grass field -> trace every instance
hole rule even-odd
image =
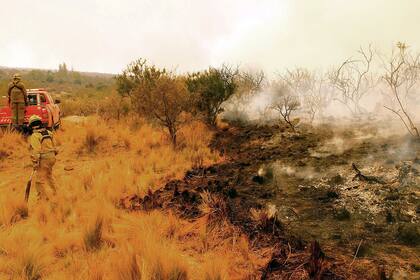
[[[24,187],[31,172],[31,167],[25,139],[14,133],[4,132],[0,138],[0,201],[0,279],[210,279],[252,279],[264,259],[254,254],[247,239],[226,221],[210,226],[207,222],[206,215],[197,220],[189,221],[181,219],[171,212],[156,211],[146,212],[129,212],[119,208],[119,200],[129,194],[143,195],[162,186],[168,180],[182,177],[185,171],[195,165],[208,164],[224,160],[209,150],[208,145],[212,135],[202,123],[195,122],[183,127],[180,133],[180,146],[175,151],[163,132],[144,123],[127,120],[119,123],[110,123],[94,117],[66,119],[62,129],[55,134],[60,151],[54,173],[59,194],[48,202],[36,201],[36,193],[33,189],[28,206],[23,202]]]

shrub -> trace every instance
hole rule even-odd
[[[214,68],[210,67],[207,71],[193,73],[188,76],[187,81],[188,90],[191,92],[194,97],[195,103],[195,108],[199,113],[203,114],[206,121],[210,125],[215,126],[217,117],[223,111],[222,104],[226,101],[236,92],[237,86],[235,79],[238,74],[238,70],[225,65],[220,68]]]
[[[272,103],[271,108],[276,111],[280,114],[284,122],[288,125],[294,130],[297,123],[296,121],[291,119],[292,113],[296,111],[300,106],[299,97],[290,89],[288,84],[282,81],[278,81],[273,83],[272,87],[273,91],[273,99]]]
[[[407,223],[409,224],[403,224],[399,226],[397,231],[396,238],[403,243],[407,245],[415,246],[419,244],[420,244],[420,237],[419,226],[415,224]]]
[[[81,153],[85,151],[85,152],[90,153],[94,153],[101,142],[105,140],[106,137],[104,136],[100,130],[101,128],[90,126],[86,128],[86,134],[78,152]]]
[[[177,141],[177,135],[182,119],[182,112],[189,110],[189,95],[184,80],[167,71],[166,69],[159,69],[153,65],[149,66],[145,60],[138,60],[130,64],[122,74],[117,76],[118,92],[123,96],[129,96],[133,105],[134,110],[139,114],[149,120],[167,129],[174,147]]]
[[[209,223],[212,224],[218,223],[223,221],[227,218],[228,214],[228,207],[226,201],[220,196],[206,191],[201,194],[202,204],[200,205],[200,209],[203,214],[207,215]]]
[[[335,212],[335,213],[334,217],[338,220],[342,221],[346,220],[350,220],[351,216],[350,212],[344,207],[340,208]]]

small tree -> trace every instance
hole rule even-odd
[[[237,86],[235,93],[229,99],[226,105],[226,110],[230,111],[231,117],[237,120],[243,120],[247,117],[246,113],[247,109],[246,107],[250,104],[251,100],[257,93],[261,91],[264,85],[265,78],[265,74],[262,70],[258,71],[246,70],[248,71],[240,71],[236,77],[235,81]]]
[[[414,55],[408,51],[408,46],[404,43],[398,41],[397,47],[393,49],[389,59],[382,59],[385,72],[382,78],[384,79],[390,90],[390,94],[392,98],[393,107],[384,106],[389,110],[396,114],[400,119],[409,133],[413,136],[420,137],[418,128],[415,125],[407,109],[407,103],[410,96],[414,91],[415,87],[418,83],[420,75],[420,54]]]
[[[284,121],[288,124],[293,131],[295,131],[295,123],[291,118],[292,113],[298,109],[300,105],[299,98],[294,93],[291,89],[290,86],[283,81],[277,81],[272,84],[273,97],[272,101],[271,108],[279,113]]]
[[[304,92],[303,101],[304,105],[307,109],[309,116],[310,123],[314,123],[313,122],[316,116],[322,114],[323,111],[328,105],[331,101],[331,95],[328,87],[326,81],[322,75],[318,76],[314,74],[310,78],[311,86],[308,91]]]
[[[246,71],[240,71],[236,77],[237,89],[234,96],[240,99],[247,99],[252,96],[256,93],[260,91],[264,85],[265,78],[265,74],[262,70],[258,71],[253,71],[250,70]]]
[[[130,110],[130,106],[128,98],[117,94],[113,94],[104,97],[100,102],[96,102],[98,107],[97,112],[101,118],[107,120],[111,120],[111,119],[119,121],[122,117],[128,115]]]
[[[127,66],[125,70],[120,74],[116,76],[117,89],[118,93],[124,96],[130,97],[134,104],[138,103],[137,96],[136,98],[137,89],[140,85],[149,87],[153,87],[157,79],[161,76],[167,73],[166,69],[159,69],[153,65],[148,65],[146,59],[138,59]]]
[[[196,105],[196,109],[203,114],[207,123],[215,127],[217,116],[223,111],[222,104],[227,100],[235,93],[237,86],[235,79],[238,73],[238,70],[228,66],[224,65],[220,68],[213,68],[211,67],[207,70],[190,74],[187,78],[187,83],[188,89],[194,97]]]
[[[124,70],[122,74],[117,76],[117,85],[118,91],[121,95],[130,97],[133,106],[137,113],[149,120],[155,122],[168,130],[171,140],[174,146],[176,145],[177,135],[182,119],[182,112],[189,110],[189,94],[184,79],[177,77],[164,69],[159,69],[154,66],[148,66],[145,60],[138,60],[131,64]]]
[[[330,101],[330,97],[329,92],[326,86],[325,79],[323,74],[318,74],[314,71],[310,71],[304,68],[297,68],[293,70],[287,70],[285,74],[279,76],[280,78],[287,86],[292,95],[299,99],[300,102],[309,116],[310,123],[312,123],[318,113],[327,106]]]
[[[346,106],[354,117],[363,112],[363,108],[360,105],[360,101],[375,84],[373,77],[370,71],[373,58],[373,50],[370,44],[367,50],[361,47],[358,52],[359,57],[355,59],[350,58],[346,60],[337,68],[331,71],[329,78],[333,86],[339,91],[341,95],[335,99]]]
[[[59,64],[58,70],[56,74],[58,79],[62,81],[66,80],[67,77],[69,72],[67,68],[66,62],[65,64],[64,62],[61,64]]]

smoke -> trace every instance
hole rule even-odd
[[[321,90],[308,98],[308,93],[297,92],[296,95],[300,101],[300,107],[291,114],[291,118],[298,118],[302,122],[317,124],[328,123],[337,123],[346,124],[363,121],[388,122],[392,122],[392,129],[400,132],[405,129],[403,124],[396,114],[385,108],[386,107],[393,108],[401,113],[397,102],[391,91],[383,81],[378,78],[378,82],[370,90],[366,92],[358,102],[360,111],[355,114],[351,107],[353,103],[344,104],[342,101],[341,93],[334,89],[332,85],[325,81]],[[224,104],[224,112],[222,117],[231,121],[266,123],[281,119],[279,113],[272,109],[275,101],[275,90],[272,83],[266,85],[259,91],[250,96],[234,96]],[[407,94],[401,94],[402,103],[413,121],[419,128],[420,124],[420,95],[416,94],[420,89],[420,83],[419,86],[415,87]],[[311,112],[315,110],[314,118],[312,121]],[[314,105],[314,100],[319,102],[319,105]],[[388,126],[385,130],[390,130]]]

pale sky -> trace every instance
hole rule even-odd
[[[158,65],[181,71],[190,71],[218,65],[224,62],[259,68],[272,72],[297,66],[313,68],[322,68],[335,64],[352,55],[359,46],[371,43],[382,49],[389,49],[398,41],[405,41],[415,49],[420,49],[420,1],[416,0],[257,0],[165,0],[0,0],[0,66],[56,69],[60,62],[65,62],[76,70],[118,73],[132,60],[142,57]]]

